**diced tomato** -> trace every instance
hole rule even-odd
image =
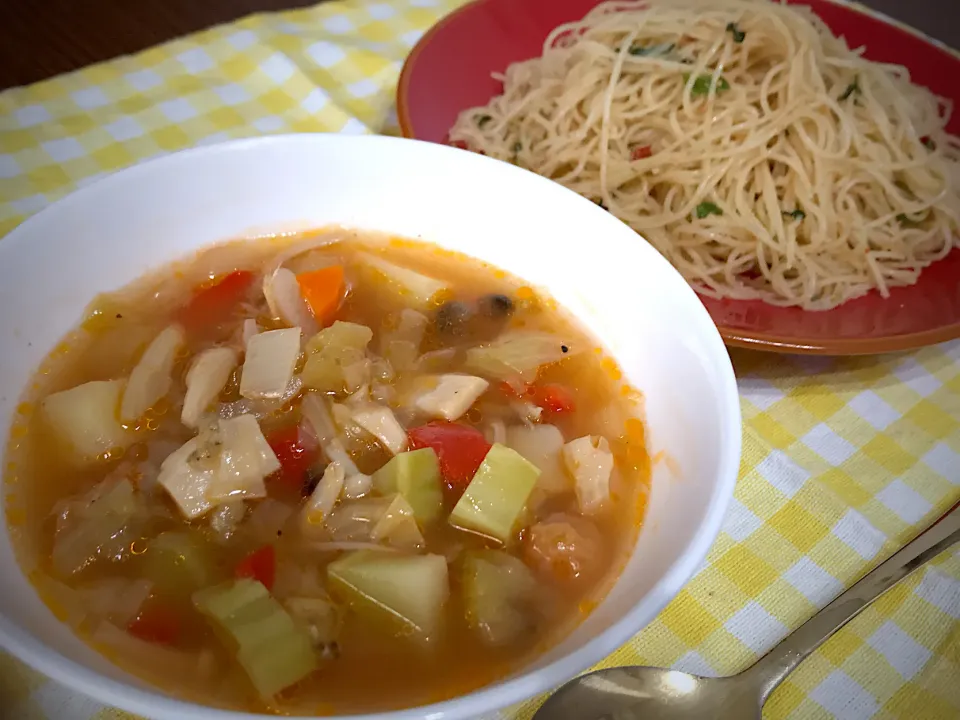
[[[317,460],[318,450],[315,442],[311,442],[300,430],[299,426],[291,426],[271,433],[268,437],[267,441],[281,465],[281,469],[271,477],[276,479],[290,489],[299,492],[303,485],[308,469]]]
[[[511,384],[506,382],[500,382],[499,389],[506,397],[514,399],[527,399],[548,412],[557,413],[572,412],[575,408],[575,400],[571,391],[563,385],[553,383],[539,384],[535,383],[527,386],[521,391]]]
[[[198,329],[224,321],[244,297],[252,284],[255,276],[252,272],[239,270],[223,276],[210,286],[204,287],[197,292],[186,306],[178,312],[178,320],[189,329]]]
[[[653,155],[651,146],[647,145],[648,146],[642,146],[634,147],[631,153],[631,160],[636,160],[649,158]]]
[[[569,389],[562,385],[553,383],[541,384],[543,385],[534,384],[527,390],[527,395],[535,404],[551,413],[563,413],[572,412],[575,408],[575,401],[573,395]]]
[[[266,545],[254,551],[238,564],[235,570],[235,578],[253,578],[265,586],[268,590],[272,589],[275,577],[276,561],[275,550],[272,545]]]
[[[491,446],[481,432],[473,427],[445,421],[435,421],[408,431],[410,449],[431,448],[436,452],[442,477],[450,490],[462,492],[472,479]]]
[[[164,605],[153,603],[149,599],[137,617],[129,623],[127,629],[130,634],[145,641],[173,646],[179,640],[181,627],[178,615]]]
[[[526,388],[519,389],[513,384],[507,381],[503,381],[498,384],[498,387],[502,394],[507,397],[513,399],[522,399],[524,395]]]

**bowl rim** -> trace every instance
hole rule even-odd
[[[356,720],[467,720],[482,712],[495,712],[553,690],[603,660],[651,622],[701,568],[718,534],[737,481],[742,449],[741,412],[734,368],[716,326],[697,295],[660,254],[655,257],[676,276],[679,293],[693,303],[705,322],[705,343],[724,380],[717,390],[721,419],[719,443],[720,462],[714,473],[716,479],[703,521],[689,539],[685,551],[652,586],[645,597],[657,597],[659,601],[645,608],[638,602],[618,620],[574,651],[540,668],[526,671],[441,702],[412,708],[340,717]],[[527,176],[518,182],[548,185],[558,194],[568,193],[583,203],[590,203],[575,192],[525,169],[449,146],[419,140],[378,135],[348,135],[321,133],[299,133],[237,139],[183,150],[156,157],[100,178],[53,202],[19,225],[0,241],[0,266],[6,253],[15,251],[34,227],[53,215],[83,204],[88,196],[110,192],[111,188],[167,167],[202,162],[208,157],[249,148],[318,143],[391,146],[417,144],[421,151],[450,154],[453,162],[495,163],[501,172]],[[0,646],[36,670],[74,690],[108,704],[149,717],[176,718],[186,720],[249,720],[273,716],[217,708],[171,697],[156,688],[110,678],[60,654],[0,614]],[[609,222],[611,216],[596,207],[597,217]],[[290,718],[290,720],[312,720],[312,716]],[[462,154],[460,161],[451,154]]]
[[[960,338],[960,320],[941,326],[880,337],[820,338],[749,330],[715,323],[722,338],[728,346],[779,354],[794,354],[840,356],[874,355],[915,350]],[[418,140],[411,117],[409,95],[417,63],[426,47],[451,24],[458,20],[461,15],[473,11],[493,0],[470,0],[445,15],[422,35],[407,56],[402,67],[395,94],[398,123],[402,137]],[[960,60],[960,51],[916,28],[885,13],[853,0],[824,0],[849,12],[866,16],[896,28]],[[960,248],[954,248],[953,252],[960,252]],[[605,0],[595,0],[596,5]]]

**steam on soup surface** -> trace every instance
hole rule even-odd
[[[21,560],[44,600],[85,639],[121,666],[182,697],[236,709],[325,714],[389,709],[434,702],[475,689],[515,670],[579,623],[615,578],[635,539],[646,495],[647,461],[637,409],[613,362],[550,301],[490,266],[422,244],[338,229],[311,236],[228,244],[96,301],[84,324],[45,360],[10,440],[7,513]]]

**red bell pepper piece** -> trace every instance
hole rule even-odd
[[[435,421],[408,431],[410,449],[432,448],[437,455],[441,474],[444,481],[451,490],[462,492],[472,479],[491,446],[481,432],[473,427],[445,421]]]
[[[189,329],[200,329],[224,321],[245,296],[253,282],[255,277],[253,272],[238,270],[219,278],[214,284],[201,288],[193,297],[178,313],[178,320]]]
[[[276,561],[275,548],[271,545],[266,545],[252,552],[238,564],[235,570],[235,578],[253,578],[265,586],[268,590],[272,589],[275,579]]]
[[[181,629],[179,616],[166,606],[152,602],[148,600],[136,618],[129,622],[127,629],[130,634],[138,638],[149,642],[167,645],[175,645],[179,638]]]
[[[308,470],[317,459],[318,451],[315,442],[310,442],[308,438],[300,431],[299,426],[290,426],[270,434],[267,441],[281,465],[280,470],[272,476],[284,484],[288,488],[299,492],[302,487]]]

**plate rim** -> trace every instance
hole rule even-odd
[[[878,337],[819,340],[815,337],[801,338],[794,336],[746,331],[721,324],[713,320],[727,346],[781,354],[795,354],[839,356],[874,355],[909,351],[935,345],[960,338],[960,321],[923,331]],[[414,132],[409,106],[409,90],[419,57],[435,36],[441,33],[463,13],[493,0],[470,0],[442,17],[423,34],[405,58],[398,81],[395,97],[398,124],[402,137],[418,139]],[[854,0],[823,0],[852,12],[868,16],[916,37],[928,44],[951,55],[960,63],[960,51],[906,23]],[[960,247],[951,251],[960,253]]]

